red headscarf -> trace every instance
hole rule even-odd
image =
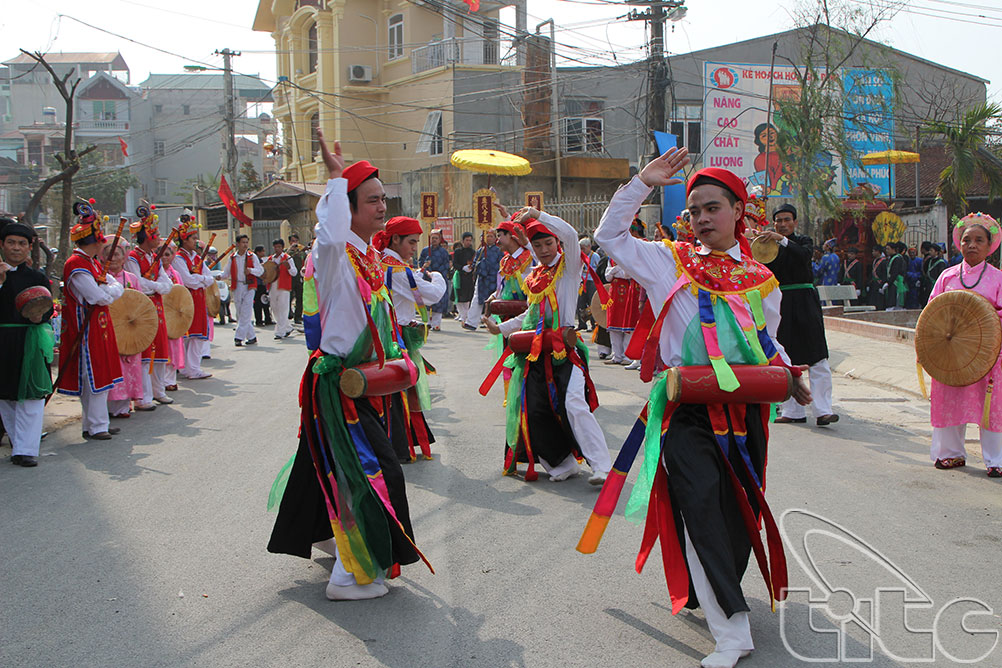
[[[420,222],[414,218],[399,216],[390,219],[386,224],[385,229],[375,234],[372,239],[372,244],[377,250],[381,252],[387,248],[393,235],[406,236],[418,234],[419,236],[423,231]]]
[[[747,205],[748,197],[747,189],[743,181],[731,171],[721,168],[710,167],[702,169],[693,174],[687,184],[686,192],[688,197],[694,187],[699,185],[710,184],[719,186],[731,192],[743,205]],[[745,235],[746,226],[743,215],[735,224],[735,235],[743,255],[750,256],[751,252],[750,243]]]
[[[347,179],[347,192],[351,192],[360,186],[366,180],[371,176],[378,178],[378,169],[366,160],[362,160],[352,164],[343,170],[342,177]]]

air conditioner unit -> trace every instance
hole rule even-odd
[[[373,77],[371,66],[361,65],[349,65],[349,82],[371,82]]]

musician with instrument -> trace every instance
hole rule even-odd
[[[108,395],[108,405],[110,418],[129,419],[133,403],[139,405],[143,402],[145,386],[143,372],[144,365],[141,360],[142,349],[123,355],[122,344],[126,333],[116,328],[116,341],[119,345],[119,357],[122,370],[123,382],[112,387]],[[129,250],[129,243],[119,237],[116,244],[113,240],[107,240],[102,251],[102,257],[107,274],[115,278],[126,290],[113,304],[127,298],[126,295],[131,294],[140,299],[144,299],[153,310],[153,319],[151,323],[155,326],[157,320],[152,302],[149,298],[142,295],[138,276],[125,270],[124,266]]]
[[[603,432],[593,412],[598,406],[597,393],[588,373],[588,350],[574,329],[577,302],[583,264],[575,229],[561,218],[524,207],[513,221],[523,225],[538,263],[524,282],[528,305],[525,311],[500,324],[486,316],[482,319],[491,334],[509,336],[506,350],[480,388],[484,396],[505,367],[513,371],[507,395],[507,418],[505,475],[515,474],[519,460],[528,462],[525,480],[530,481],[537,478],[534,466],[538,460],[555,483],[580,474],[576,454],[581,453],[591,467],[590,484],[601,485],[611,469],[611,460]]]
[[[163,298],[173,287],[165,270],[164,249],[170,245],[172,239],[162,240],[159,236],[159,223],[155,205],[142,204],[136,208],[137,220],[130,224],[129,229],[133,233],[136,244],[129,252],[124,264],[124,271],[138,277],[139,290],[149,297],[157,311],[158,327],[154,340],[141,356],[141,367],[143,392],[141,400],[135,403],[135,411],[153,411],[155,407],[154,400],[165,405],[173,402],[166,394],[166,388],[170,383],[168,378],[169,348]]]
[[[54,314],[50,282],[43,272],[29,265],[31,246],[37,235],[32,227],[2,216],[0,224],[0,346],[0,414],[13,447],[11,463],[25,467],[37,466],[43,423],[45,398],[53,391],[49,365],[53,358],[54,337],[49,320]]]
[[[172,264],[173,268],[180,274],[182,282],[191,294],[194,305],[194,313],[192,321],[185,336],[185,368],[181,375],[190,380],[208,379],[212,374],[202,371],[201,360],[209,352],[209,318],[205,300],[205,291],[214,281],[209,268],[204,261],[204,257],[197,253],[198,229],[189,213],[183,213],[179,219],[177,239],[179,251]]]
[[[660,536],[673,615],[685,607],[702,606],[716,649],[702,660],[702,667],[730,668],[753,650],[747,603],[740,586],[753,543],[764,561],[756,515],[765,520],[774,569],[763,568],[771,596],[780,597],[786,580],[781,541],[763,496],[769,402],[789,395],[791,384],[798,401],[809,402],[811,394],[794,374],[776,337],[780,321],[780,289],[772,273],[751,257],[750,245],[744,236],[747,193],[742,180],[727,169],[707,168],[696,172],[687,182],[687,204],[698,245],[679,241],[648,242],[630,235],[632,217],[654,188],[681,183],[675,175],[689,162],[687,149],[672,149],[650,163],[613,196],[594,238],[646,291],[656,318],[643,324],[632,341],[642,343],[642,351],[627,354],[642,358],[641,377],[651,381],[656,355],[669,369],[655,378],[648,403],[622,449],[578,548],[582,552],[594,552],[602,528],[613,512],[625,477],[640,446],[644,445],[644,465],[627,507],[628,517],[648,523],[637,564],[640,568]]]
[[[177,373],[186,368],[183,333],[175,338],[168,337],[169,361],[166,366],[165,389],[169,392],[178,390],[177,381]],[[165,272],[171,284],[171,292],[178,286],[184,286],[180,275],[174,267],[173,263],[176,256],[175,248],[171,243],[164,249],[161,261]]]
[[[257,327],[271,326],[275,324],[272,315],[270,307],[270,299],[268,294],[267,271],[265,264],[267,259],[264,246],[257,244],[254,248],[254,254],[262,265],[262,268],[265,273],[256,281],[256,286],[253,305],[255,321]]]
[[[280,238],[273,241],[273,254],[267,259],[277,267],[277,276],[268,286],[269,300],[275,323],[274,337],[276,340],[289,337],[295,332],[290,321],[290,301],[293,285],[293,279],[298,276],[299,272],[292,260],[292,256],[284,251],[284,241]]]
[[[257,255],[249,251],[249,237],[245,234],[241,234],[236,237],[236,250],[230,259],[228,271],[230,292],[237,318],[237,325],[234,336],[235,346],[242,346],[245,341],[249,345],[258,344],[253,322],[255,293],[257,288],[257,278],[263,274],[263,268]]]
[[[435,370],[424,358],[421,350],[427,338],[429,317],[428,305],[436,303],[446,291],[447,286],[444,278],[436,272],[418,271],[411,267],[422,232],[421,222],[413,218],[398,216],[387,221],[385,229],[376,233],[372,239],[372,246],[382,254],[382,266],[385,273],[385,283],[391,295],[397,319],[406,349],[420,375],[415,385],[394,397],[391,403],[392,428],[405,428],[408,436],[407,450],[396,454],[404,461],[415,461],[418,448],[426,460],[432,459],[430,446],[435,440],[423,412],[431,408],[431,399],[427,376]],[[394,440],[394,446],[403,445],[399,440]]]
[[[382,597],[389,592],[383,580],[399,575],[400,567],[423,558],[414,543],[403,471],[377,406],[386,407],[386,396],[404,390],[417,380],[417,371],[395,341],[398,330],[378,253],[370,245],[371,237],[385,227],[386,195],[376,167],[363,160],[345,168],[339,142],[331,153],[321,133],[317,133],[322,156],[330,177],[317,206],[316,240],[312,250],[312,279],[322,327],[319,348],[311,355],[301,383],[301,421],[299,449],[272,489],[272,498],[282,497],[268,551],[310,558],[313,544],[335,555],[335,564],[325,592],[330,600],[355,600]]]
[[[809,380],[813,399],[811,407],[818,426],[827,426],[840,420],[832,407],[832,378],[820,298],[814,283],[814,272],[811,265],[814,245],[810,237],[796,234],[797,210],[792,204],[784,204],[772,214],[777,231],[763,231],[757,236],[778,243],[778,255],[764,265],[776,276],[782,294],[781,317],[777,336],[793,364],[809,366]],[[776,423],[806,423],[806,409],[791,397],[781,407]]]
[[[124,288],[114,277],[108,276],[98,258],[105,241],[99,215],[94,211],[92,200],[74,203],[73,211],[79,222],[70,229],[70,236],[76,247],[64,264],[63,277],[64,289],[63,294],[62,329],[59,347],[59,377],[56,386],[59,393],[80,397],[82,408],[83,438],[109,440],[121,430],[110,426],[108,408],[108,393],[113,385],[123,382],[117,342],[108,306],[122,295]]]
[[[963,351],[967,360],[986,354],[994,354],[994,358],[986,358],[984,368],[972,375],[981,377],[965,384],[943,376],[932,379],[931,404],[932,441],[930,456],[937,469],[951,469],[966,464],[965,436],[967,424],[979,424],[982,455],[989,477],[1002,477],[1002,358],[999,354],[998,334],[999,324],[991,321],[992,328],[996,330],[994,349],[990,345],[988,336],[975,337],[974,346],[982,349]],[[936,281],[916,332],[916,349],[920,345],[919,334],[923,329],[923,320],[936,309],[938,299],[943,299],[953,291],[972,291],[987,300],[985,317],[990,321],[1002,310],[1002,272],[988,261],[988,257],[997,250],[1002,242],[1002,231],[997,221],[986,213],[971,213],[952,227],[953,242],[963,255],[963,262],[944,270]],[[963,345],[959,331],[954,341],[943,341],[932,347],[934,357],[947,356],[947,348]],[[945,364],[964,371],[976,364],[959,364],[954,360]],[[973,327],[973,323],[962,323],[960,331]],[[958,309],[969,317],[974,313],[970,310]]]

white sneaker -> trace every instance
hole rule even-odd
[[[555,483],[564,481],[570,478],[578,476],[580,472],[580,467],[575,467],[575,468],[555,476],[551,475],[549,479],[550,481]]]
[[[326,588],[326,597],[330,600],[362,600],[379,598],[386,595],[390,590],[383,584],[374,582],[366,585],[348,585],[344,586],[340,585],[328,584]]]
[[[627,370],[639,370],[641,367],[641,360],[635,360],[623,368]]]
[[[701,664],[702,668],[734,668],[740,659],[749,656],[752,652],[749,650],[728,650],[724,651],[716,651],[702,659]]]
[[[593,471],[592,475],[589,477],[588,482],[589,484],[597,486],[605,483],[608,473],[600,471]]]
[[[160,404],[166,405],[174,403],[174,400],[165,395],[161,397],[154,397],[154,401]]]

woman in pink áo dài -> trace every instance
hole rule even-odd
[[[932,380],[931,403],[932,443],[930,456],[938,469],[949,469],[964,466],[966,462],[965,437],[967,424],[980,424],[980,437],[983,457],[989,477],[1002,477],[1002,355],[991,371],[979,381],[963,387],[954,387]],[[931,293],[931,299],[949,290],[971,290],[986,298],[1002,316],[1002,271],[987,262],[987,257],[996,251],[1002,241],[1002,232],[997,221],[987,214],[972,213],[955,223],[952,231],[953,241],[964,257],[961,263],[945,270],[938,278]],[[1000,390],[988,392],[992,387]]]
[[[177,391],[177,371],[185,368],[184,338],[168,339],[169,360],[166,366],[166,378],[165,391]],[[164,252],[162,260],[162,265],[171,281],[176,285],[182,285],[182,280],[180,275],[172,265],[175,254],[175,249],[169,245]]]

